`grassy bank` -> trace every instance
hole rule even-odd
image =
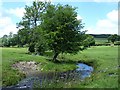
[[[12,64],[13,64],[20,61],[34,61],[38,63],[41,63],[39,69],[40,67],[41,72],[47,72],[62,71],[71,70],[76,68],[75,64],[71,63],[59,63],[57,64],[50,61],[49,62],[49,57],[48,59],[49,53],[48,55],[48,56],[42,56],[31,55],[27,54],[27,48],[2,48],[2,78],[3,86],[7,86],[16,84],[17,83],[23,78],[25,77],[25,75],[18,72],[18,70],[12,69]]]
[[[78,55],[70,56],[72,55],[67,55],[66,57],[72,60],[74,59],[72,58],[76,58],[76,60],[83,60],[83,62],[88,62],[92,60],[94,61],[92,62],[96,62],[96,65],[94,65],[95,69],[94,73],[93,73],[91,78],[90,78],[86,81],[81,84],[81,83],[77,85],[75,85],[76,88],[76,86],[80,87],[95,88],[113,88],[118,87],[118,75],[117,77],[118,73],[118,47],[102,46],[98,46],[100,47],[95,47],[89,48],[89,49],[77,54]]]
[[[35,61],[39,63],[41,63],[40,69],[42,69],[42,72],[55,71],[64,71],[77,68],[76,67],[75,64],[75,62],[83,62],[93,66],[95,70],[90,78],[86,78],[86,80],[82,82],[76,81],[78,83],[73,83],[72,81],[65,85],[60,83],[56,85],[63,87],[70,88],[68,87],[89,88],[105,88],[105,87],[109,88],[113,88],[118,87],[118,77],[116,76],[118,73],[118,68],[117,70],[118,64],[118,48],[117,46],[113,47],[107,46],[103,46],[99,47],[92,47],[82,52],[78,52],[78,53],[74,55],[68,54],[59,55],[59,57],[58,57],[61,61],[62,62],[57,64],[52,62],[50,62],[48,57],[49,57],[51,53],[49,52],[46,53],[46,56],[39,56],[31,55],[27,54],[27,48],[2,48],[3,53],[2,56],[2,72],[3,78],[2,76],[4,86],[8,85],[15,84],[25,76],[17,71],[11,68],[11,65],[16,62],[21,61]]]

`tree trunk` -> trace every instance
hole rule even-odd
[[[57,60],[57,56],[60,54],[55,52],[54,54],[53,61],[56,62]]]

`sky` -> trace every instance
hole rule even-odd
[[[48,0],[46,1],[50,1],[54,4],[58,4],[59,3],[63,5],[69,4],[70,5],[74,7],[77,7],[77,10],[76,10],[78,14],[77,19],[81,19],[85,27],[84,26],[83,30],[87,30],[87,34],[118,34],[118,0],[107,0],[104,2],[105,0]],[[12,33],[16,34],[18,30],[16,27],[16,23],[20,22],[22,18],[24,15],[25,9],[24,11],[25,5],[31,6],[33,0],[0,0],[0,37],[1,37],[6,34],[8,35],[10,32],[14,32]],[[43,1],[45,0],[41,0]]]

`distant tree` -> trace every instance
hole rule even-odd
[[[119,35],[115,34],[113,35],[112,35],[108,37],[108,41],[111,41],[114,45],[115,40],[116,42],[118,38],[118,36]]]
[[[13,37],[11,39],[11,46],[14,46],[19,44],[18,34],[13,34]]]
[[[4,35],[2,38],[2,42],[3,46],[8,47],[10,47],[12,43],[12,41],[13,33],[11,32],[10,31],[9,35]]]
[[[2,38],[2,42],[3,46],[9,46],[8,37],[8,35],[4,35]]]
[[[72,8],[72,6],[66,5],[63,6],[58,4],[58,5],[54,6],[56,5],[49,5],[45,13],[43,14],[42,19],[42,23],[41,21],[42,27],[43,28],[41,29],[46,30],[46,34],[47,40],[49,46],[53,51],[54,52],[53,61],[56,61],[57,60],[57,56],[61,53],[75,53],[79,51],[80,49],[80,43],[81,39],[79,38],[81,38],[81,34],[80,29],[84,28],[83,27],[83,26],[80,20],[77,20],[77,15],[76,8]]]
[[[2,38],[0,38],[0,47],[4,46],[3,45],[2,42]]]
[[[120,35],[117,36],[117,41],[120,41]]]

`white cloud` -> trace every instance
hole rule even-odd
[[[5,26],[10,24],[11,22],[11,18],[7,17],[2,17],[1,15],[0,20],[0,27],[5,27]]]
[[[114,22],[118,22],[118,11],[116,10],[115,10],[111,11],[111,12],[107,14],[108,19]]]
[[[14,15],[14,17],[22,18],[25,12],[25,9],[23,7],[19,8],[19,7],[12,9],[14,8],[9,9],[5,10],[7,9],[3,9],[2,4],[4,2],[18,2],[13,0],[14,1],[10,0],[6,1],[8,0],[1,1],[1,0],[0,1],[0,37],[1,37],[6,34],[7,35],[9,35],[10,31],[11,32],[15,34],[17,33],[18,29],[17,30],[16,25],[17,24],[13,23],[11,15]],[[23,0],[25,1],[21,0],[18,0],[19,3],[20,2],[31,2],[31,4],[33,0]],[[5,13],[8,15],[6,16],[2,15]],[[41,0],[43,1],[45,0]],[[48,1],[50,0],[46,0]]]
[[[1,37],[6,34],[9,35],[10,32],[17,33],[18,29],[16,27],[16,23],[15,25],[12,21],[12,18],[7,16],[5,16],[3,15],[5,10],[5,9],[2,8],[2,2],[0,0],[0,12],[1,10],[0,15],[0,37]]]
[[[77,17],[77,20],[82,20],[82,17],[79,15],[77,15],[76,19]]]
[[[18,28],[17,30],[15,23],[14,25],[10,17],[5,17],[1,16],[0,19],[0,37],[1,37],[6,34],[7,35],[11,32],[15,34],[16,32],[17,34]]]
[[[20,18],[22,18],[24,15],[25,11],[24,7],[18,8],[18,7],[14,9],[10,9],[6,11],[7,13],[12,14]]]
[[[110,12],[106,15],[107,17],[107,18],[100,20],[99,19],[94,27],[92,26],[88,28],[85,28],[89,31],[86,33],[94,34],[92,33],[97,34],[118,34],[118,10],[114,10]]]

